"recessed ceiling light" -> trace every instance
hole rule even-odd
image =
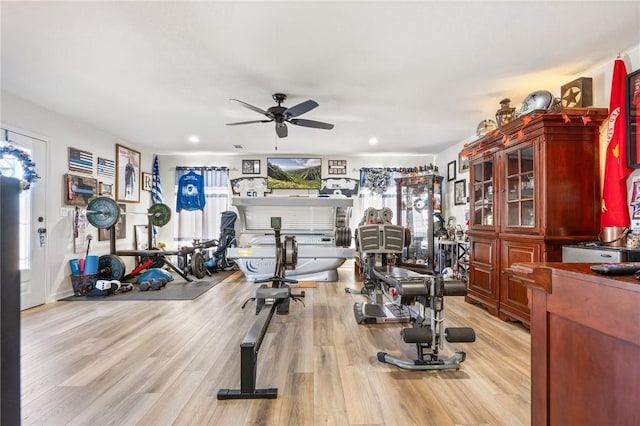
[[[192,143],[196,143],[200,142],[200,140],[198,136],[192,135],[193,136],[189,136],[188,141]]]
[[[377,138],[373,137],[371,138],[370,138],[368,142],[370,143],[368,144],[374,145],[378,143],[379,142]]]

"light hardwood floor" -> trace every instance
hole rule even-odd
[[[377,351],[414,358],[415,346],[403,343],[399,334],[402,325],[357,325],[353,317],[353,302],[366,300],[364,296],[345,294],[345,287],[360,288],[360,284],[354,281],[353,264],[348,261],[340,270],[340,283],[322,283],[306,290],[305,306],[293,302],[290,315],[274,317],[259,354],[257,388],[278,387],[277,400],[216,400],[219,388],[240,388],[240,343],[255,318],[255,304],[241,310],[242,301],[253,295],[256,285],[245,282],[241,273],[237,272],[194,301],[137,301],[57,302],[22,313],[22,416],[24,425],[170,425],[530,425],[530,334],[519,325],[501,321],[458,297],[445,298],[445,326],[474,326],[478,338],[475,343],[445,344],[445,356],[460,348],[468,354],[460,370],[422,372],[404,370],[376,361]]]

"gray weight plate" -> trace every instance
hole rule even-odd
[[[116,280],[121,281],[125,274],[125,264],[119,256],[110,254],[108,255],[104,255],[99,257],[99,271],[111,280]]]
[[[165,204],[159,203],[158,204],[154,204],[149,207],[148,212],[150,216],[150,220],[152,225],[156,226],[161,227],[165,225],[170,221],[171,215],[171,210],[169,206]]]
[[[97,197],[88,203],[86,215],[89,223],[99,229],[105,229],[109,228],[117,223],[119,219],[120,213],[119,207],[115,201],[107,197]]]

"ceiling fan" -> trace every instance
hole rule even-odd
[[[286,94],[280,93],[275,93],[272,97],[277,102],[277,106],[270,107],[266,111],[262,109],[237,99],[230,99],[238,102],[247,108],[264,115],[269,119],[227,123],[227,125],[239,125],[259,123],[275,122],[275,129],[278,137],[282,138],[287,137],[288,131],[286,124],[287,122],[294,125],[329,130],[335,126],[328,123],[305,119],[295,118],[317,107],[318,103],[312,100],[309,100],[288,108],[281,105],[287,98]]]

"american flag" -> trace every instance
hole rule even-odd
[[[115,173],[115,164],[114,160],[106,159],[107,158],[97,157],[97,172],[99,176],[114,177]]]
[[[74,148],[69,147],[68,152],[68,167],[70,171],[74,171],[88,174],[93,175],[93,154],[90,152],[81,150]]]
[[[158,160],[157,155],[154,158],[153,168],[152,175],[152,188],[151,190],[152,204],[156,204],[163,203],[162,189],[160,180],[160,176]],[[157,227],[153,226],[153,236],[157,235]]]

